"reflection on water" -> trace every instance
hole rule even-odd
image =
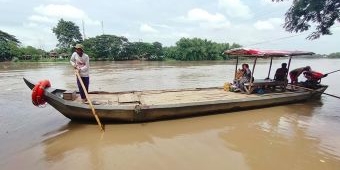
[[[324,96],[319,100],[296,104],[232,113],[167,121],[145,123],[139,124],[116,124],[106,125],[106,132],[101,134],[96,124],[82,124],[71,122],[49,106],[43,109],[34,108],[30,102],[30,92],[20,79],[24,76],[36,80],[44,78],[50,79],[52,86],[70,89],[75,88],[75,78],[72,74],[72,69],[68,67],[68,63],[50,64],[32,64],[26,65],[19,64],[11,65],[1,65],[0,72],[2,89],[0,101],[2,106],[0,130],[1,139],[0,152],[0,169],[179,169],[300,169],[338,169],[340,165],[340,121],[338,99]],[[217,86],[222,85],[233,73],[234,65],[223,62],[137,62],[105,62],[91,63],[91,90],[105,90],[109,91],[155,89],[164,89]],[[310,65],[317,70],[320,64],[331,70],[336,69],[334,64],[340,64],[340,60],[296,60],[295,65]],[[322,82],[330,85],[328,93],[340,95],[338,88],[339,82],[332,81],[331,75]],[[260,62],[257,68],[256,77],[266,76],[267,65]],[[274,61],[274,68],[279,67],[282,60]]]

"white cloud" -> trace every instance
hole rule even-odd
[[[46,50],[50,50],[51,48],[55,47],[57,41],[54,35],[48,32],[52,32],[50,27],[43,27],[39,25],[32,23],[27,24],[23,23],[25,24],[19,26],[13,27],[14,26],[8,27],[6,27],[0,26],[0,30],[6,30],[6,32],[16,36],[21,42],[22,47],[23,46],[32,46]]]
[[[208,12],[204,10],[199,8],[194,8],[196,9],[190,9],[192,10],[188,11],[186,19],[187,18],[189,20],[196,21],[213,22],[221,22],[226,20],[225,16],[221,14],[217,13],[215,14],[211,14]]]
[[[264,21],[260,20],[257,21],[254,25],[254,27],[258,30],[271,30],[276,29],[274,28],[282,24],[283,23],[283,19],[279,18],[271,18],[269,19]]]
[[[335,24],[332,28],[331,26],[331,31],[340,31],[340,25]]]
[[[231,23],[227,21],[226,22],[220,23],[202,23],[201,22],[200,27],[216,31],[218,30],[222,30],[227,29],[231,27]]]
[[[254,25],[255,28],[259,30],[273,30],[274,28],[273,24],[269,23],[271,22],[265,21],[257,21]]]
[[[191,35],[187,33],[183,32],[175,32],[171,34],[173,35],[171,36],[178,38],[183,38],[181,37],[190,38],[191,36]]]
[[[45,1],[51,2],[64,3],[69,3],[71,1],[69,0],[47,0]]]
[[[140,30],[141,32],[150,33],[156,33],[159,31],[147,24],[143,24],[140,26]]]
[[[33,15],[28,18],[30,21],[41,23],[52,23],[55,21],[53,20],[52,19],[45,16],[35,15]]]
[[[252,14],[250,9],[247,5],[243,4],[241,0],[219,0],[219,6],[224,9],[229,17],[238,18],[248,19],[252,17]]]
[[[68,4],[64,5],[48,4],[50,5],[41,5],[37,7],[34,8],[34,10],[38,15],[33,15],[29,17],[29,20],[39,22],[53,22],[54,19],[56,21],[61,18],[75,20],[84,20],[86,24],[91,25],[100,25],[100,21],[98,21],[94,20],[87,16],[85,12],[82,10]]]
[[[78,19],[82,19],[87,17],[84,11],[70,5],[60,5],[50,4],[48,5],[41,5],[35,8],[34,7],[34,11],[41,15],[45,16],[61,18],[67,18]]]
[[[229,28],[231,24],[230,23],[223,14],[218,13],[212,14],[202,9],[198,8],[195,8],[188,11],[186,16],[179,17],[180,21],[189,22],[187,21],[193,22],[191,21],[198,22],[200,28],[212,30],[217,30]]]
[[[290,1],[274,2],[271,0],[260,0],[261,5],[276,7],[285,6],[289,5],[290,6],[292,2]]]
[[[173,28],[171,26],[164,24],[154,24],[151,26],[162,28],[169,29]]]
[[[260,0],[260,3],[263,5],[270,5],[275,4],[278,2],[274,2],[271,0]]]

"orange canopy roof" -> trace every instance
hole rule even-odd
[[[266,50],[250,49],[236,48],[238,49],[233,49],[224,51],[224,54],[229,55],[235,56],[250,57],[264,57],[262,58],[271,57],[283,57],[296,56],[307,55],[311,55],[315,54],[313,52],[299,51],[295,51],[277,50]]]

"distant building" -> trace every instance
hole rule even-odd
[[[54,51],[50,51],[52,52],[49,52],[49,57],[53,58],[51,57],[56,58],[58,57],[58,53]]]

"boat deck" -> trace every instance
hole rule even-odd
[[[179,104],[187,103],[204,102],[223,100],[244,99],[254,98],[258,98],[263,96],[274,95],[281,95],[284,93],[288,94],[293,92],[289,91],[283,92],[274,92],[262,94],[248,94],[237,92],[232,92],[226,91],[222,88],[197,88],[193,89],[171,90],[162,90],[142,91],[138,91],[114,93],[99,93],[93,92],[89,94],[92,102],[96,105],[134,105],[138,104],[143,105],[156,105]],[[78,96],[75,101],[81,103],[81,99],[77,93]],[[306,90],[301,89],[299,90],[293,93],[302,92]]]

